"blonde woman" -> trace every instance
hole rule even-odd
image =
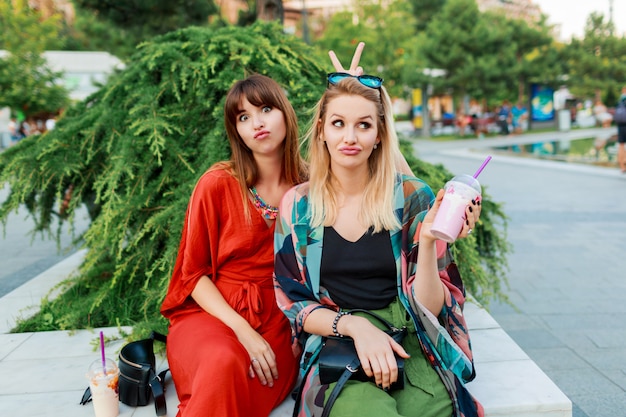
[[[275,284],[278,304],[291,323],[294,351],[303,351],[300,373],[303,381],[296,411],[299,416],[377,416],[482,416],[482,407],[472,399],[461,383],[474,377],[472,357],[462,311],[464,300],[463,284],[445,242],[437,241],[429,230],[443,195],[441,191],[436,197],[423,181],[397,172],[398,141],[394,129],[389,97],[378,76],[333,73],[328,75],[328,88],[318,104],[308,137],[310,174],[309,182],[294,187],[286,193],[281,202],[275,238]],[[328,400],[336,395],[337,382],[320,383],[318,358],[323,336],[352,337],[363,370],[370,380],[365,382],[350,379],[343,387],[331,409]],[[350,314],[354,309],[365,309],[375,312],[398,328],[407,327],[408,335],[399,344],[363,314]],[[467,220],[460,237],[470,234],[480,214],[480,202],[475,200],[466,210]],[[405,359],[405,380],[398,381],[397,356]],[[427,323],[440,335],[431,340],[420,328]],[[393,389],[396,382],[403,382],[404,389]]]

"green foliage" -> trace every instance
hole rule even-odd
[[[278,24],[258,22],[247,28],[228,27],[217,29],[192,27],[172,32],[141,45],[124,71],[112,77],[101,90],[70,109],[53,130],[43,136],[26,138],[0,155],[0,182],[10,184],[9,198],[0,207],[0,220],[25,203],[39,230],[49,230],[57,222],[71,221],[80,205],[86,204],[93,219],[83,239],[88,252],[78,277],[66,283],[65,291],[56,301],[44,302],[41,313],[19,324],[20,331],[132,325],[138,333],[153,329],[165,331],[165,323],[158,310],[166,291],[177,252],[188,199],[197,180],[212,163],[230,157],[223,124],[223,102],[226,92],[234,82],[253,72],[267,74],[284,86],[304,128],[312,107],[324,89],[324,72],[316,60],[312,49],[293,37],[283,34]],[[497,206],[485,207],[483,231],[478,231],[475,237],[486,236],[480,253],[470,244],[458,248],[467,263],[464,271],[469,289],[486,303],[491,296],[501,296],[499,278],[507,247],[495,222],[503,217]],[[417,173],[436,187],[442,184],[447,174],[443,169],[415,160],[408,150],[407,157]]]
[[[167,1],[153,0],[109,0],[105,2],[98,0],[76,0],[77,12],[78,17],[75,25],[69,31],[71,47],[82,49],[88,49],[96,46],[96,50],[106,50],[123,59],[127,58],[132,54],[139,43],[165,33],[178,29],[194,25],[207,25],[209,17],[218,11],[213,1],[201,0],[171,0]]]
[[[441,11],[441,9],[447,0],[411,0],[407,3],[411,4],[413,14],[415,18],[417,31],[420,32],[424,30],[428,25],[435,15]]]
[[[361,66],[371,73],[375,73],[385,79],[385,85],[392,96],[401,96],[405,94],[405,85],[402,75],[406,68],[415,70],[416,60],[414,42],[415,27],[409,3],[397,1],[384,5],[366,0],[361,0],[356,3],[355,12],[342,12],[334,14],[326,24],[326,29],[319,39],[315,39],[315,44],[320,54],[324,54],[329,50],[333,50],[341,57],[351,57],[358,41],[364,41],[367,46],[361,60]],[[350,65],[346,61],[343,65]]]
[[[437,92],[453,90],[455,96],[461,97],[466,94],[477,99],[485,99],[491,104],[499,103],[505,99],[513,101],[524,98],[526,85],[531,82],[553,83],[561,73],[557,55],[545,18],[532,25],[523,20],[508,18],[500,12],[480,12],[474,0],[447,0],[425,28],[424,32],[420,34],[418,51],[424,58],[424,68],[436,68],[445,70],[446,74],[440,78],[424,80],[414,75],[416,82],[428,82],[434,85]]]
[[[560,51],[562,60],[565,64],[565,71],[569,76],[568,84],[572,93],[581,98],[595,98],[597,92],[605,100],[605,104],[609,106],[615,105],[618,97],[616,93],[620,91],[626,79],[626,37],[614,37],[611,23],[604,20],[603,15],[593,14],[588,18],[585,30],[585,35],[583,39],[574,39]]]
[[[59,16],[54,16],[48,19],[44,20],[40,14],[29,7],[26,1],[18,1],[0,0],[0,7],[0,48],[7,49],[8,55],[0,60],[0,107],[7,107],[21,110],[27,116],[41,112],[55,112],[66,105],[69,100],[68,92],[60,85],[55,84],[61,75],[51,70],[42,54],[47,49],[55,49],[61,46],[58,35],[61,27],[59,23]]]

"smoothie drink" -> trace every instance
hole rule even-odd
[[[117,417],[119,414],[119,397],[118,384],[120,371],[115,362],[108,358],[106,360],[106,374],[101,360],[94,361],[89,368],[87,375],[89,382],[95,414],[95,417]]]
[[[431,231],[434,236],[449,243],[454,242],[460,233],[466,218],[465,210],[472,200],[481,195],[481,188],[479,182],[473,177],[469,175],[460,175],[453,178],[444,185],[445,194],[432,226]]]

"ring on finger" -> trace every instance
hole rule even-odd
[[[258,358],[257,360],[254,356],[252,359],[251,357],[251,362],[254,362],[252,363],[257,362],[258,362]]]
[[[470,228],[467,233],[468,235],[471,234],[473,229]]]

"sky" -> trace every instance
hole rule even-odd
[[[544,14],[548,15],[548,22],[554,24],[561,24],[561,37],[565,40],[569,40],[571,36],[582,37],[587,17],[594,11],[604,14],[608,21],[609,15],[609,0],[532,0],[533,3],[538,5]],[[626,31],[626,0],[613,0],[613,19],[616,29],[616,35],[623,35]]]

